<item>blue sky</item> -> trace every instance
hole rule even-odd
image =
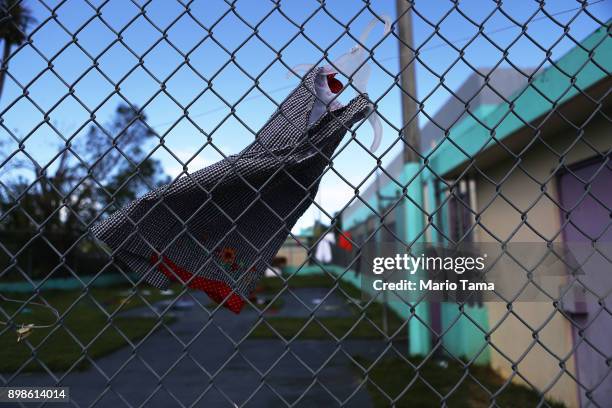
[[[327,52],[332,60],[348,50],[355,43],[344,31],[342,24],[348,24],[351,33],[357,38],[372,17],[371,11],[395,17],[395,0],[372,0],[368,9],[362,1],[327,1],[324,9],[318,11],[320,3],[313,0],[282,1],[278,10],[271,1],[237,0],[233,12],[227,2],[220,0],[193,1],[189,6],[191,15],[184,14],[186,7],[175,0],[156,0],[145,3],[146,16],[139,16],[138,1],[112,0],[102,5],[100,17],[93,17],[97,11],[84,0],[52,1],[25,0],[41,28],[33,34],[33,47],[25,46],[10,60],[9,71],[28,91],[38,108],[21,96],[21,89],[8,77],[0,102],[0,109],[5,125],[20,138],[32,133],[25,143],[27,151],[44,167],[64,143],[48,125],[41,125],[46,110],[55,128],[65,135],[82,136],[89,114],[82,104],[95,111],[99,123],[107,122],[117,105],[126,99],[138,106],[146,106],[147,122],[164,140],[164,145],[193,171],[221,159],[222,155],[212,146],[203,147],[209,134],[217,149],[226,154],[240,152],[276,108],[270,97],[278,104],[299,81],[295,78],[287,79],[287,66],[317,62],[323,54],[313,43]],[[509,49],[508,60],[518,67],[548,66],[544,49],[552,48],[552,59],[557,59],[575,45],[570,36],[579,42],[600,25],[587,14],[579,11],[580,3],[568,0],[548,1],[544,9],[562,24],[571,23],[568,33],[544,15],[536,1],[518,0],[505,1],[500,12],[494,1],[476,0],[460,1],[458,12],[449,0],[417,0],[414,21],[415,46],[420,50],[421,60],[417,65],[417,96],[431,116],[450,95],[439,84],[442,73],[449,88],[456,90],[472,71],[468,64],[457,60],[458,52],[445,41],[464,49],[466,59],[473,67],[484,68],[496,65],[504,56],[498,48]],[[373,50],[380,67],[374,64],[369,89],[370,97],[378,100],[380,115],[397,127],[401,124],[399,94],[389,73],[398,73],[398,45],[394,36],[389,36]],[[350,143],[334,162],[334,168],[352,183],[357,184],[375,167],[375,160],[356,143]],[[353,195],[353,189],[332,172],[324,180],[317,200],[330,215],[343,207]],[[167,172],[175,177],[183,166],[163,148],[158,148],[152,156],[161,160]],[[602,22],[612,17],[612,0],[603,0],[589,6],[588,11]],[[397,139],[397,132],[385,124],[380,155]],[[319,216],[325,222],[326,216],[313,207],[300,222],[297,228],[309,225]],[[358,138],[368,147],[372,136],[368,124],[358,130]],[[466,47],[466,39],[475,35],[483,21],[488,38],[480,36]],[[17,146],[4,129],[0,129],[0,139],[11,149]],[[367,45],[378,43],[382,32],[382,25],[375,27]],[[69,90],[57,77],[74,86],[74,97],[66,98],[56,106]],[[399,150],[399,144],[383,157],[383,163],[389,162]],[[249,91],[254,82],[251,78],[257,78],[266,95],[257,89]],[[526,36],[516,24],[522,24],[531,18]],[[96,59],[104,76],[94,69],[82,76],[92,65]],[[227,104],[233,104],[245,97],[236,107],[236,119]],[[251,37],[252,29],[248,25],[257,26],[260,38]],[[341,100],[348,101],[355,92],[343,92]],[[107,48],[117,37],[120,32],[123,42]],[[187,105],[190,119],[179,120]],[[189,53],[190,67],[185,64],[182,54]],[[120,95],[114,94],[115,84],[119,81]],[[300,35],[298,26],[303,24],[305,38]],[[212,78],[212,88],[201,94]],[[166,92],[159,92],[162,81],[166,84]],[[78,46],[70,43],[73,35],[78,39]],[[420,116],[420,127],[426,123],[426,117]],[[15,175],[0,172],[0,177],[11,177]],[[45,59],[53,61],[53,73]],[[509,61],[503,61],[501,67],[509,67]],[[275,60],[278,51],[283,62]],[[90,1],[94,7],[103,2]],[[54,8],[57,18],[50,17]],[[227,64],[232,54],[235,60]]]

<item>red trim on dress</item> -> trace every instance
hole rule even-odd
[[[181,267],[175,264],[167,257],[163,255],[162,260],[156,268],[172,281],[182,281],[182,283],[187,283],[190,288],[204,291],[214,302],[221,304],[238,315],[245,303],[244,299],[233,291],[226,283],[205,278],[200,276],[196,276],[192,278],[193,274]],[[157,264],[159,258],[156,253],[151,256],[151,265]]]

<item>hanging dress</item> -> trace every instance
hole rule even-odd
[[[329,97],[342,91],[342,84],[334,77],[337,72],[329,67],[317,67],[310,70],[257,134],[254,142],[238,153],[148,193],[92,227],[92,234],[110,248],[114,261],[126,267],[151,285],[164,290],[175,280],[205,292],[215,301],[238,313],[300,217],[313,202],[323,174],[340,142],[353,125],[372,115],[372,107],[365,94],[360,94],[344,106]],[[321,109],[322,100],[328,109]]]
[[[241,152],[148,193],[94,226],[91,232],[112,250],[113,258],[154,286],[163,289],[176,279],[193,288],[203,290],[216,302],[223,302],[232,311],[239,312],[248,296],[283,243],[292,228],[314,199],[324,170],[342,138],[355,123],[365,118],[370,109],[365,95],[358,96],[345,106],[324,114],[312,125],[308,125],[316,94],[314,85],[321,67],[311,71],[281,105],[256,136],[256,140]]]

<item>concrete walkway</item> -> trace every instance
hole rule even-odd
[[[339,405],[350,397],[347,407],[371,407],[371,400],[364,386],[360,387],[360,377],[347,354],[374,358],[385,350],[385,343],[366,340],[352,340],[339,344],[333,341],[311,340],[299,340],[286,345],[282,340],[241,340],[257,320],[259,315],[255,310],[245,310],[238,316],[224,309],[211,316],[197,305],[190,310],[177,311],[177,321],[168,328],[161,328],[147,339],[135,350],[125,348],[96,361],[100,369],[92,367],[85,371],[70,373],[61,384],[69,387],[75,406],[89,406],[97,401],[97,406],[117,408],[127,406],[166,407],[182,406],[213,407],[281,407],[298,402],[297,407],[330,407]],[[326,288],[293,289],[293,294],[283,293],[284,305],[278,316],[307,316],[311,313],[301,302],[312,308],[327,292]],[[350,309],[339,296],[333,295],[317,310],[316,316],[350,316]],[[49,375],[36,373],[20,375],[12,385],[54,385]],[[194,297],[203,304],[207,304],[206,295],[193,293]],[[145,310],[133,309],[130,314],[144,314]]]

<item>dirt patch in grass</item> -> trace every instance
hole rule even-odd
[[[129,346],[160,327],[162,323],[170,323],[172,319],[168,317],[125,317],[114,316],[111,320],[107,315],[150,304],[166,297],[158,289],[138,289],[133,293],[129,287],[92,288],[88,294],[80,291],[55,291],[43,292],[43,298],[62,315],[68,310],[61,323],[52,328],[35,329],[26,340],[17,344],[15,330],[0,326],[0,349],[2,353],[0,360],[0,372],[11,373],[25,365],[23,372],[44,371],[41,361],[50,369],[56,372],[66,370],[73,366],[77,369],[86,369],[90,364],[87,358],[96,359],[124,347]],[[16,323],[48,324],[55,319],[48,310],[37,306],[29,306],[15,318]],[[0,301],[0,307],[3,311],[1,321],[6,314],[12,315],[20,305]],[[27,299],[28,295],[3,293],[7,298]],[[42,302],[39,297],[33,301]]]
[[[564,408],[563,404],[542,398],[539,393],[528,387],[511,383],[509,384],[490,368],[485,366],[472,365],[465,367],[458,362],[448,362],[446,367],[438,361],[405,360],[400,358],[386,358],[375,363],[361,357],[354,358],[360,366],[354,366],[360,376],[368,378],[367,387],[376,408],[388,407],[392,405],[398,407],[417,407],[422,408],[446,406],[463,408],[506,407],[543,407]]]

